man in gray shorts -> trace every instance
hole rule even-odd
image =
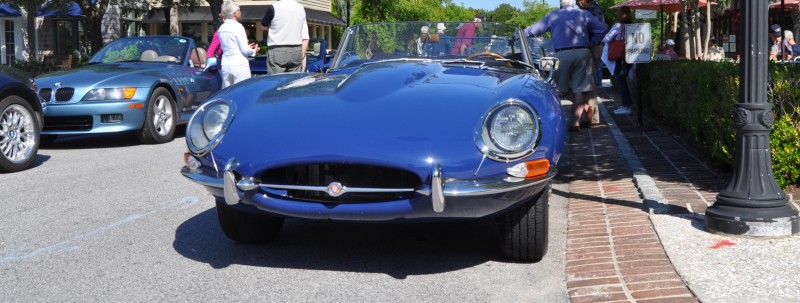
[[[268,40],[267,67],[269,74],[288,72],[302,72],[304,64],[306,51],[308,44],[309,37],[305,11],[302,5],[295,0],[281,0],[267,7],[267,11],[261,21],[262,29],[268,31]]]
[[[591,45],[598,44],[602,40],[606,25],[600,21],[589,12],[576,7],[575,0],[561,0],[561,8],[547,14],[544,18],[525,29],[524,34],[529,37],[541,35],[548,31],[551,33],[556,56],[560,61],[560,66],[553,76],[558,90],[564,95],[572,94],[574,106],[573,120],[570,125],[569,131],[579,131],[580,118],[585,111],[590,118],[593,113],[588,105],[584,101],[584,94],[594,91],[594,81],[595,70],[590,49]]]

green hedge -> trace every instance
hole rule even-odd
[[[696,61],[658,61],[640,66],[639,71],[642,81],[642,99],[645,109],[662,122],[684,133],[695,140],[699,147],[706,150],[715,166],[729,170],[733,162],[735,135],[733,125],[733,108],[738,101],[739,89],[739,67],[737,63]],[[800,64],[774,64],[769,64],[768,95],[767,101],[774,105],[775,121],[771,133],[771,142],[773,169],[778,184],[783,187],[800,184],[800,114]]]

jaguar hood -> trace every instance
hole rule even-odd
[[[488,111],[494,106],[511,98],[517,98],[521,88],[529,82],[541,82],[526,74],[517,74],[463,67],[449,68],[436,63],[385,63],[366,66],[350,74],[296,74],[284,76],[267,76],[243,82],[219,96],[233,101],[237,107],[234,120],[222,142],[214,152],[217,156],[236,157],[240,163],[248,163],[253,170],[302,162],[344,162],[381,164],[391,166],[410,166],[426,171],[432,163],[442,164],[451,174],[472,175],[482,159],[482,154],[476,146],[475,139]],[[537,103],[549,103],[543,91],[541,96],[525,96]]]

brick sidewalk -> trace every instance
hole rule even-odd
[[[643,166],[648,171],[665,202],[692,212],[702,213],[714,200],[719,188],[723,185],[720,178],[671,138],[658,130],[640,130],[636,125],[633,116],[618,116],[599,127],[571,134],[568,142],[570,157],[567,172],[570,182],[569,205],[569,221],[567,238],[566,279],[568,291],[572,302],[698,302],[675,271],[660,242],[648,215],[651,210],[645,204],[624,157],[612,133],[613,124],[619,127]],[[616,107],[614,100],[618,97],[611,88],[602,88],[601,95],[603,104],[611,109]],[[606,112],[603,120],[612,117]]]

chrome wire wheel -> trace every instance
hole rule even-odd
[[[0,152],[6,159],[15,164],[23,164],[34,156],[36,148],[35,130],[36,124],[31,114],[26,108],[19,104],[10,104],[0,115]]]
[[[155,106],[152,112],[153,116],[154,130],[161,136],[165,136],[169,134],[174,126],[173,109],[169,100],[166,96],[162,95],[156,99],[154,104]]]

